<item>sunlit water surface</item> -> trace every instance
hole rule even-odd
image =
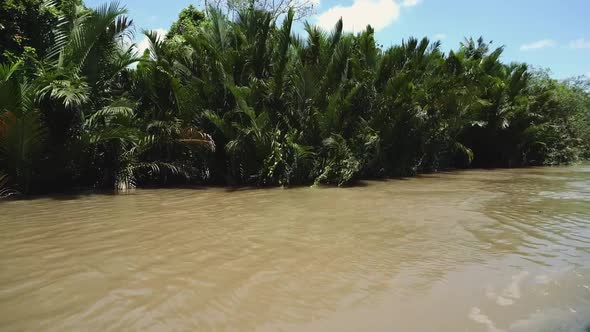
[[[461,331],[586,331],[590,326],[590,166],[569,167],[504,170],[478,170],[427,175],[409,179],[368,182],[353,188],[313,188],[248,190],[200,189],[140,190],[128,195],[96,195],[3,202],[0,206],[0,331]]]

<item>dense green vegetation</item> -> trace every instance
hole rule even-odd
[[[524,64],[501,63],[502,47],[494,48],[482,39],[466,39],[456,51],[442,52],[439,42],[413,38],[384,50],[375,41],[372,27],[358,34],[342,33],[342,22],[335,22],[334,30],[327,32],[307,23],[302,34],[293,33],[293,10],[277,19],[269,12],[254,8],[241,9],[231,20],[212,8],[205,14],[192,7],[184,10],[165,38],[146,30],[150,45],[144,54],[136,54],[133,43],[134,25],[117,2],[91,10],[74,1],[9,0],[1,11],[12,18],[9,26],[2,26],[0,80],[0,192],[11,190],[26,194],[61,191],[79,187],[124,189],[138,185],[214,184],[243,185],[348,184],[360,178],[405,176],[447,168],[470,167],[507,167],[568,163],[587,156],[590,144],[590,97],[584,81],[557,82],[542,71],[531,70]],[[9,11],[41,16],[43,24],[31,25],[30,19]]]

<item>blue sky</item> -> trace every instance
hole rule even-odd
[[[493,40],[496,46],[506,45],[504,60],[526,62],[538,67],[549,68],[557,79],[577,75],[590,75],[590,0],[496,0],[492,1],[470,0],[348,0],[344,1],[324,0],[313,0],[319,2],[316,15],[308,19],[312,22],[327,27],[332,26],[336,19],[342,15],[345,25],[345,29],[359,31],[369,22],[377,29],[376,35],[379,42],[386,46],[400,43],[402,39],[412,36],[419,37],[427,36],[434,39],[441,39],[445,50],[456,48],[466,35],[476,37],[483,36],[487,40]],[[134,20],[138,29],[159,29],[166,30],[176,18],[181,9],[191,4],[200,6],[202,2],[195,0],[120,0]],[[106,0],[86,0],[86,4],[93,7]]]

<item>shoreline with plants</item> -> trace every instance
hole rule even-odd
[[[125,9],[115,2],[91,10],[78,0],[45,1],[19,0],[24,6],[4,8],[0,55],[0,197],[16,193],[25,196],[68,192],[80,188],[123,191],[136,187],[213,186],[294,186],[320,184],[346,186],[363,179],[402,177],[448,169],[520,167],[567,164],[590,158],[590,81],[582,77],[561,81],[552,79],[546,71],[536,70],[523,63],[504,63],[501,59],[503,47],[494,47],[483,39],[466,38],[456,50],[443,53],[440,42],[411,38],[386,49],[377,44],[371,26],[359,33],[345,33],[341,19],[330,32],[304,22],[302,33],[293,31],[297,15],[292,9],[281,15],[253,6],[238,9],[232,16],[210,7],[205,13],[191,6],[182,11],[166,36],[144,30],[149,46],[142,54],[134,43],[136,30]],[[22,12],[33,16],[38,25],[34,31],[25,23]]]

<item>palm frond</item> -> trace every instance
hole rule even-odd
[[[9,183],[9,179],[7,175],[5,174],[0,174],[0,199],[5,198],[18,193],[16,190],[10,188]]]
[[[48,98],[62,102],[66,108],[73,108],[81,106],[90,99],[89,94],[90,90],[88,84],[81,79],[75,78],[76,79],[54,80],[38,91],[38,98],[48,97]]]

